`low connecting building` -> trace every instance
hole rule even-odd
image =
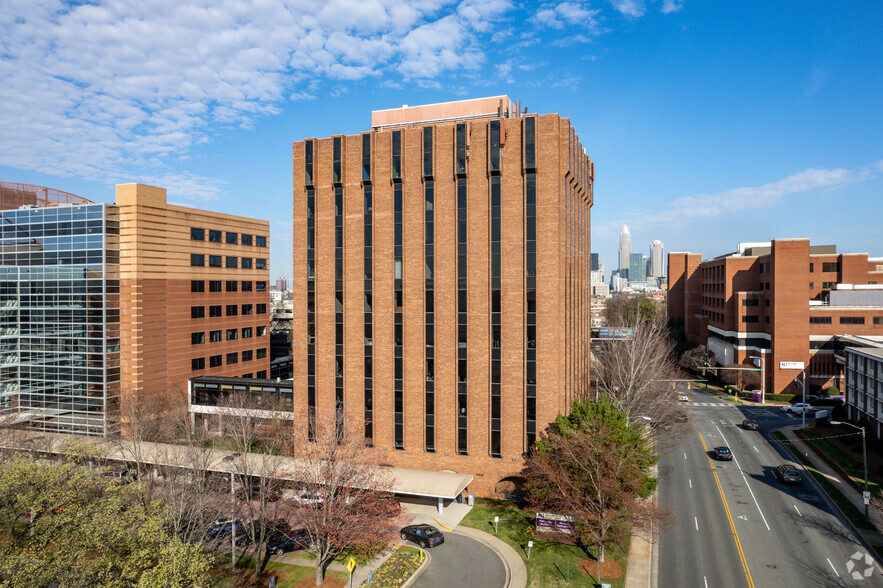
[[[677,252],[668,254],[669,297],[668,312],[670,320],[682,326],[689,342],[707,345],[710,360],[719,365],[745,364],[762,368],[766,393],[800,393],[805,381],[808,393],[831,386],[843,389],[843,351],[847,336],[859,336],[871,341],[883,341],[883,258],[869,258],[867,254],[838,254],[835,246],[812,246],[808,239],[779,239],[771,242],[740,244],[736,252],[703,261],[700,254]]]

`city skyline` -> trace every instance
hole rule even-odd
[[[291,206],[291,143],[305,138],[363,131],[370,110],[506,94],[533,112],[566,112],[598,167],[596,202],[592,212],[592,249],[613,269],[619,228],[627,222],[635,245],[663,240],[667,251],[701,251],[706,258],[733,251],[739,241],[799,237],[838,244],[840,250],[881,254],[875,220],[883,209],[883,121],[876,110],[883,85],[882,7],[879,3],[839,6],[814,1],[791,7],[758,2],[711,4],[692,1],[569,2],[517,5],[513,2],[379,3],[368,12],[363,3],[340,0],[321,6],[290,9],[280,2],[245,11],[234,3],[194,1],[172,6],[152,0],[134,6],[99,0],[89,3],[6,2],[0,8],[4,25],[0,122],[6,139],[0,147],[0,179],[54,187],[100,202],[113,202],[114,184],[136,181],[169,188],[169,203],[211,208],[224,213],[271,218],[271,274],[291,277],[291,223],[280,213]]]

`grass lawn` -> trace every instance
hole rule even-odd
[[[510,545],[524,560],[528,575],[528,588],[538,588],[564,586],[585,587],[594,586],[597,582],[597,578],[579,570],[578,564],[588,557],[583,549],[577,546],[564,545],[533,539],[532,513],[527,513],[518,509],[487,505],[489,506],[475,506],[460,524],[489,533],[494,535],[493,516],[499,516],[498,532],[496,536]],[[628,555],[628,544],[619,548],[607,546],[606,557],[617,562],[625,569]],[[617,579],[602,579],[616,588],[624,587],[625,575]],[[528,540],[533,540],[534,544],[528,560],[527,547]],[[589,566],[590,573],[594,574],[595,565],[593,560]]]
[[[856,527],[864,529],[875,529],[864,516],[864,514],[849,501],[825,475],[812,466],[811,462],[802,455],[781,432],[775,431],[774,436],[787,448],[794,458],[800,461],[806,469],[819,483],[825,491],[844,513],[847,517]]]
[[[811,441],[823,452],[838,464],[859,484],[864,484],[864,468],[863,461],[854,457],[841,449],[824,437],[829,433],[821,434],[815,431],[811,431],[805,434],[807,438]],[[873,471],[869,466],[868,486],[870,493],[883,497],[883,488],[879,482],[869,473]]]
[[[292,588],[305,578],[315,578],[315,568],[269,561],[264,568],[264,572],[260,586],[266,586],[271,576],[276,575],[278,580],[277,588]],[[232,574],[228,565],[224,566],[214,578],[215,582],[214,586],[218,588],[234,588],[239,572],[247,570],[253,570],[254,560],[250,558],[244,557],[237,560],[237,574]],[[348,582],[349,574],[328,570],[325,575],[326,581],[336,579],[342,582]]]

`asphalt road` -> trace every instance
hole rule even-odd
[[[445,543],[427,550],[431,557],[430,566],[411,584],[415,588],[483,587],[492,588],[505,586],[506,574],[504,565],[498,554],[482,543],[455,532],[445,531]]]
[[[775,478],[774,468],[783,463],[792,463],[790,456],[771,436],[771,430],[799,421],[782,413],[778,407],[738,407],[701,392],[687,392],[693,401],[689,410],[694,431],[683,446],[662,457],[659,466],[659,497],[661,505],[672,509],[677,517],[676,525],[662,536],[659,546],[658,586],[736,587],[797,586],[883,586],[883,577],[876,568],[870,578],[853,579],[852,572],[865,570],[867,565],[849,561],[856,553],[865,554],[865,550],[824,500],[808,474],[804,473],[801,486],[784,486]],[[732,462],[710,462],[708,456],[713,448],[720,445],[729,446],[735,456]],[[760,423],[760,431],[743,430],[740,425],[745,418],[753,418]]]

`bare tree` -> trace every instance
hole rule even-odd
[[[627,339],[606,341],[595,350],[595,361],[592,367],[594,376],[601,391],[610,396],[614,403],[626,413],[630,423],[648,419],[660,425],[675,422],[678,412],[677,395],[672,385],[674,380],[679,379],[679,373],[675,366],[672,352],[673,344],[663,324],[657,321],[637,321],[629,325],[633,330],[633,336]]]
[[[698,372],[704,369],[707,356],[707,351],[705,345],[699,345],[684,352],[677,363],[683,368],[692,372]]]
[[[754,368],[740,364],[732,364],[725,369],[720,371],[720,378],[723,383],[734,386],[740,391],[749,388],[753,389],[759,387],[761,378],[759,371],[754,371]]]
[[[344,422],[342,416],[334,418],[315,417],[311,440],[305,427],[294,429],[294,443],[298,457],[293,468],[287,472],[289,477],[298,481],[297,499],[301,507],[294,520],[312,536],[312,544],[309,549],[316,558],[316,585],[322,585],[326,566],[346,548],[365,543],[392,539],[397,529],[395,517],[399,512],[399,506],[392,492],[395,480],[389,469],[378,464],[375,452],[366,446],[359,432],[361,423]],[[307,423],[306,414],[299,422]]]
[[[282,479],[285,475],[284,467],[292,451],[291,421],[280,418],[281,409],[277,398],[236,391],[227,395],[219,402],[220,420],[223,437],[222,443],[234,452],[232,457],[236,480],[239,489],[238,504],[242,517],[248,521],[247,533],[255,552],[255,575],[260,575],[263,555],[268,541],[273,531],[289,521],[297,509],[295,504],[289,500],[281,500],[285,483]]]

